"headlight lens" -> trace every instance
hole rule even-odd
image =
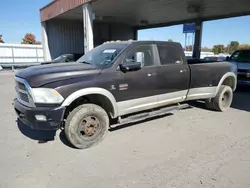
[[[51,104],[57,104],[61,103],[64,99],[55,89],[43,88],[32,88],[32,91],[34,103]]]

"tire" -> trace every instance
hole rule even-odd
[[[206,99],[205,102],[205,106],[206,104],[207,109],[212,110],[214,110],[213,101],[213,100],[211,97],[210,99]]]
[[[70,143],[75,147],[79,149],[85,149],[96,145],[101,142],[104,138],[108,130],[109,126],[109,118],[105,110],[99,106],[94,104],[85,104],[80,106],[79,106],[72,111],[67,118],[64,131],[67,138]]]
[[[223,112],[229,109],[232,103],[233,97],[233,92],[231,87],[227,86],[223,86],[225,85],[221,86],[218,93],[214,99],[213,100],[213,106],[216,111],[220,111]]]

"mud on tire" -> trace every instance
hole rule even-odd
[[[67,118],[64,131],[67,138],[70,143],[74,146],[79,149],[83,149],[91,147],[95,145],[96,145],[103,140],[108,130],[109,126],[109,119],[107,114],[105,110],[99,106],[94,104],[84,104],[80,106],[79,106],[72,111]]]

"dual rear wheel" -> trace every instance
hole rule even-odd
[[[205,102],[207,108],[211,110],[214,110],[223,112],[230,108],[230,107],[232,103],[233,97],[233,93],[232,88],[228,86],[222,85],[219,90],[217,94],[214,98],[208,99]]]

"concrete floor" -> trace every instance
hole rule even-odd
[[[205,187],[230,188],[250,188],[250,89],[244,89],[235,93],[235,98],[231,109],[224,113],[214,112],[203,109],[205,105],[193,103],[197,107],[175,112],[171,115],[144,122],[110,132],[102,143],[95,147],[87,150],[77,150],[68,146],[62,134],[58,131],[55,140],[47,143],[38,143],[39,139],[50,137],[50,133],[32,131],[22,124],[17,125],[12,103],[14,92],[13,72],[0,72],[0,104],[1,108],[0,119],[0,146],[1,150],[0,161],[0,188],[78,188],[82,187],[97,188],[101,187],[158,188],[174,187],[187,188]]]

